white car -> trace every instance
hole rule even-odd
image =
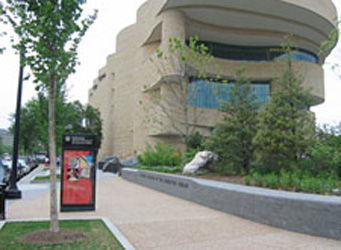
[[[8,170],[10,170],[12,167],[12,161],[10,157],[4,157],[2,160],[2,165]]]
[[[21,175],[29,173],[30,169],[30,167],[26,164],[25,160],[21,159],[18,159],[18,172],[20,172],[20,176]]]

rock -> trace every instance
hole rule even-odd
[[[127,168],[134,168],[137,164],[138,162],[136,158],[135,157],[131,157],[126,159],[125,159],[121,161],[121,163],[122,167]]]
[[[115,173],[119,172],[122,166],[118,157],[112,157],[110,160],[103,165],[103,172],[110,172]]]
[[[218,160],[218,156],[216,153],[208,151],[202,151],[197,153],[192,161],[186,165],[185,166],[183,169],[183,174],[193,174],[203,169],[207,169],[208,168],[214,163]]]
[[[115,156],[105,156],[107,157],[103,157],[98,163],[98,169],[103,169],[103,167],[106,163],[115,158]]]

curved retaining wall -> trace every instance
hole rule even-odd
[[[184,199],[218,210],[257,222],[297,232],[337,239],[341,240],[341,198],[339,197],[306,194],[272,190],[261,188],[244,186],[180,176],[133,169],[122,169],[122,177],[127,180]]]

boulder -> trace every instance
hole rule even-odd
[[[183,169],[183,174],[192,174],[196,173],[201,170],[206,169],[207,169],[218,160],[218,156],[216,153],[209,151],[199,151],[195,156],[192,161],[185,165],[185,166]]]
[[[102,170],[105,164],[111,160],[117,157],[115,156],[106,156],[102,158],[98,163],[98,169],[101,169]]]
[[[115,173],[120,172],[120,170],[122,166],[118,157],[113,157],[103,165],[103,172],[108,172]]]
[[[134,168],[137,164],[138,163],[137,158],[133,157],[132,157],[125,159],[121,161],[121,164],[123,168]]]

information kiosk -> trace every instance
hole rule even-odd
[[[67,134],[63,136],[62,164],[61,191],[61,212],[74,211],[95,211],[95,197],[96,175],[96,157],[98,148],[96,135],[86,134]]]

